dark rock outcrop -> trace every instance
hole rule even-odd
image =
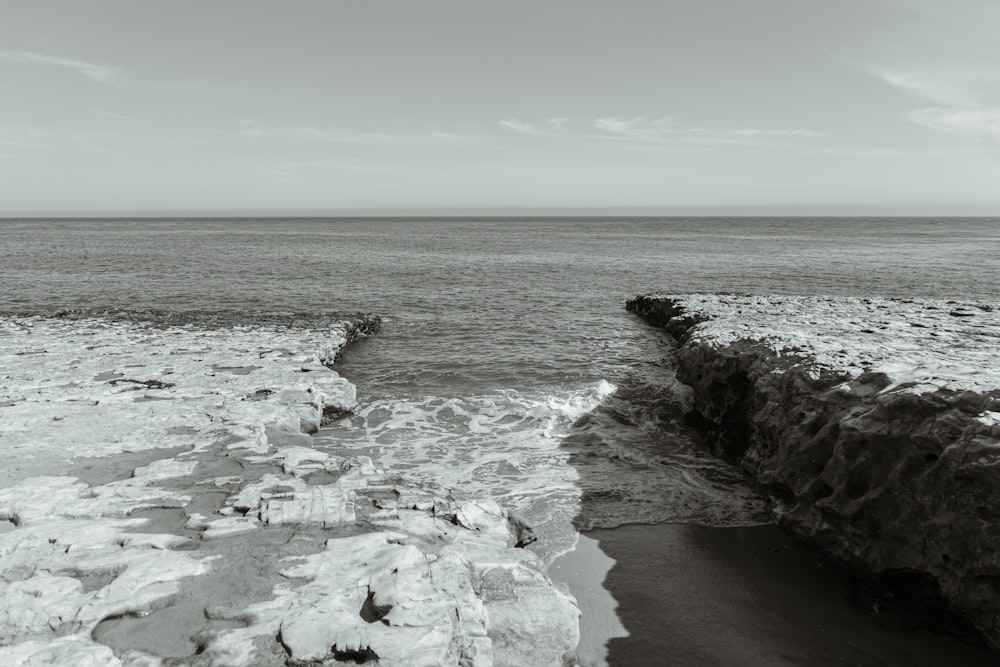
[[[296,329],[320,329],[344,325],[349,334],[349,343],[359,336],[376,334],[381,326],[381,317],[370,313],[354,313],[248,310],[202,310],[174,311],[162,309],[84,308],[73,308],[40,313],[29,312],[0,314],[22,317],[50,317],[69,321],[97,319],[113,322],[126,322],[158,327],[169,327],[188,326],[201,329],[217,329],[238,326],[269,326]]]
[[[774,328],[766,324],[769,304],[759,297],[716,297],[703,301],[694,296],[642,296],[627,302],[628,309],[667,331],[680,341],[678,379],[694,388],[692,420],[702,425],[716,454],[734,462],[757,481],[772,499],[775,516],[783,527],[829,557],[851,565],[864,576],[856,597],[877,614],[904,606],[907,627],[975,633],[960,620],[968,619],[995,648],[1000,648],[1000,418],[1000,382],[990,391],[976,365],[989,364],[989,353],[972,358],[968,365],[973,382],[934,373],[954,360],[942,360],[933,342],[921,349],[921,338],[887,335],[833,357],[828,339],[811,349],[800,341],[842,330],[847,337],[874,334],[871,310],[887,317],[887,332],[895,309],[902,324],[932,336],[949,334],[943,328],[935,333],[937,318],[949,319],[949,307],[886,300],[845,302],[842,321],[830,323],[828,309],[810,314],[811,300],[799,297],[794,305],[804,313],[800,321],[781,308]],[[900,379],[880,369],[879,358],[892,359],[892,345],[899,346],[901,358],[917,359],[929,369],[925,377]],[[719,334],[729,319],[750,329],[734,337]],[[984,341],[1000,334],[991,321],[977,325],[989,331]],[[975,314],[993,312],[980,306],[963,311]]]

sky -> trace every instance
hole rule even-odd
[[[497,211],[590,211],[716,213],[999,215],[1000,202],[1000,3],[995,0],[537,0],[285,0],[0,0],[0,214],[172,213]]]

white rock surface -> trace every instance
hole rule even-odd
[[[245,447],[267,447],[262,425],[274,422],[278,430],[299,435],[301,420],[314,430],[319,424],[323,405],[347,409],[357,404],[353,385],[321,365],[347,338],[343,328],[318,331],[273,328],[210,330],[179,328],[166,329],[94,320],[70,321],[29,318],[0,318],[0,369],[0,401],[3,418],[0,448],[9,457],[50,461],[177,446],[204,446],[230,433]]]
[[[53,667],[63,665],[78,667],[121,667],[122,663],[109,647],[94,643],[87,636],[77,635],[45,641],[31,640],[12,646],[0,646],[0,664],[24,667]]]
[[[110,618],[149,618],[162,610],[166,619],[209,618],[195,642],[204,649],[187,657],[196,665],[279,665],[344,658],[365,658],[378,665],[560,665],[579,640],[576,601],[553,586],[536,554],[517,548],[506,512],[492,500],[457,500],[452,490],[391,475],[369,457],[343,457],[311,447],[325,407],[346,411],[356,404],[355,388],[323,365],[337,355],[347,339],[344,329],[324,331],[239,327],[223,330],[159,328],[117,322],[0,318],[0,454],[13,464],[0,481],[0,591],[0,664],[155,666],[162,658],[124,644],[100,645],[95,627]],[[210,611],[213,585],[228,593],[226,562],[234,552],[255,566],[244,574],[255,583],[246,594]],[[60,473],[105,455],[94,483]],[[121,457],[147,451],[144,465],[114,473]],[[169,616],[170,609],[202,594],[206,608]],[[271,565],[283,553],[300,553],[284,565]]]
[[[426,521],[409,521],[404,517],[393,525],[413,532],[378,532],[328,540],[325,550],[282,572],[285,576],[309,579],[305,586],[277,588],[277,599],[259,603],[239,613],[254,618],[251,626],[219,634],[207,648],[214,664],[258,664],[257,641],[277,635],[293,661],[330,661],[340,652],[351,651],[370,656],[374,664],[391,666],[488,665],[559,665],[579,641],[578,612],[574,599],[553,587],[538,557],[530,551],[510,548],[506,514],[498,508],[493,522],[474,532],[455,527],[451,520],[425,515]],[[466,511],[461,503],[455,505],[455,513]]]
[[[898,388],[915,393],[940,388],[989,392],[1000,385],[1000,345],[996,333],[1000,328],[1000,303],[965,303],[915,299],[789,296],[749,296],[714,294],[657,295],[650,298],[671,300],[684,306],[685,315],[706,320],[696,325],[691,334],[703,343],[721,347],[742,339],[760,341],[777,352],[807,356],[818,373],[822,370],[848,371],[858,375],[865,371],[885,373],[894,381],[884,392]]]

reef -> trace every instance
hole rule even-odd
[[[949,631],[975,639],[978,633],[995,648],[1000,648],[1000,303],[908,299],[697,294],[673,295],[653,294],[629,300],[627,308],[676,338],[677,378],[694,389],[688,420],[703,429],[713,453],[739,465],[768,496],[778,524],[826,556],[859,572],[856,600],[874,614],[891,615],[907,628]]]
[[[576,600],[553,585],[539,556],[523,547],[533,539],[530,528],[492,500],[393,473],[371,457],[316,446],[311,435],[332,419],[349,417],[358,405],[355,387],[331,369],[350,341],[378,330],[378,317],[306,318],[292,315],[260,320],[254,314],[210,316],[117,311],[112,313],[67,312],[48,317],[0,316],[0,449],[8,462],[0,477],[0,664],[144,666],[184,664],[194,667],[336,664],[405,665],[561,665],[580,639]]]

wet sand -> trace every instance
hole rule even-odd
[[[578,667],[604,667],[607,663],[607,643],[610,638],[627,636],[627,632],[621,623],[617,613],[618,603],[603,585],[608,571],[616,562],[602,552],[598,542],[585,534],[581,534],[575,548],[556,558],[550,566],[548,572],[553,581],[564,586],[575,598],[581,612],[580,623],[580,640],[575,652]]]
[[[644,665],[754,667],[814,666],[889,667],[998,666],[1000,657],[986,649],[965,644],[950,636],[907,632],[882,626],[877,615],[863,613],[848,602],[848,576],[837,568],[819,563],[816,556],[798,546],[776,526],[741,528],[709,528],[686,525],[632,525],[592,531],[586,535],[599,541],[601,550],[616,561],[604,584],[618,603],[618,614],[630,636],[608,641],[608,663],[613,666],[639,666]]]

